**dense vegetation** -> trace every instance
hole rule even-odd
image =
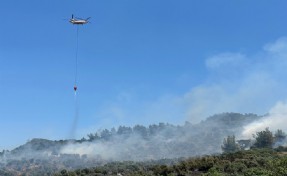
[[[238,143],[235,138],[236,134],[241,132],[243,126],[262,117],[252,114],[224,113],[212,116],[203,121],[198,124],[192,124],[187,122],[183,125],[175,125],[160,123],[156,125],[151,125],[147,127],[139,125],[132,127],[119,126],[118,129],[113,128],[110,130],[106,129],[88,134],[87,138],[83,138],[80,140],[64,140],[54,141],[43,139],[34,139],[21,146],[11,151],[6,151],[0,152],[0,175],[27,175],[31,176],[44,175],[70,175],[158,175],[184,175],[208,173],[225,172],[215,167],[221,165],[221,157],[227,156],[232,152],[239,151],[247,147],[248,140],[243,140],[244,146]],[[271,138],[272,144],[276,141],[285,141],[285,133],[279,130]],[[256,141],[269,133],[262,133],[258,132],[255,136]],[[190,157],[203,156],[207,154],[211,156],[197,158],[183,159]],[[253,146],[260,149],[261,144],[257,144]],[[219,155],[223,150],[227,154]],[[87,154],[79,153],[81,152],[87,152]],[[226,158],[223,160],[230,160]]]
[[[227,153],[216,156],[206,156],[186,159],[174,164],[155,164],[146,162],[115,162],[107,164],[103,166],[95,167],[88,169],[79,169],[72,171],[63,170],[54,176],[78,176],[82,175],[91,176],[104,176],[102,175],[115,176],[123,175],[126,176],[157,176],[155,175],[172,176],[197,175],[216,176],[244,175],[245,176],[280,176],[287,175],[287,156],[285,152],[287,148],[280,147],[278,150],[266,149],[255,149],[244,151],[240,151],[233,153]]]

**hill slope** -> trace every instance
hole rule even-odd
[[[103,165],[115,161],[143,161],[158,160],[162,159],[198,156],[221,152],[221,146],[223,139],[228,135],[233,135],[241,132],[243,126],[261,117],[253,114],[224,113],[212,116],[203,121],[198,124],[192,124],[187,122],[181,126],[161,123],[157,125],[151,125],[147,127],[139,125],[132,127],[128,127],[120,126],[116,131],[114,128],[110,130],[105,129],[97,133],[92,133],[88,135],[88,139],[74,140],[67,140],[53,141],[45,139],[34,139],[21,146],[18,147],[11,151],[4,151],[0,153],[0,165],[4,170],[14,174],[26,172],[41,172],[45,170],[46,172],[53,173],[58,170],[65,169],[72,169],[89,167]]]

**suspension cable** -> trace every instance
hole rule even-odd
[[[79,40],[78,42],[79,29],[79,25],[75,25],[77,26],[77,30],[76,43],[76,51],[75,66],[75,79],[74,86],[77,86],[77,82],[78,72],[78,44]]]

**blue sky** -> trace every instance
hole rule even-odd
[[[277,101],[286,101],[286,92],[283,87],[287,85],[286,79],[285,63],[287,44],[286,1],[282,0],[267,1],[193,0],[144,0],[120,0],[86,0],[82,1],[60,0],[27,1],[3,0],[0,7],[1,22],[0,35],[0,136],[1,140],[0,149],[10,149],[33,138],[39,137],[51,139],[59,139],[68,138],[74,118],[74,99],[73,84],[75,68],[76,28],[66,20],[73,14],[80,17],[91,17],[91,23],[79,28],[79,78],[78,83],[79,117],[77,132],[79,138],[90,132],[121,125],[148,124],[162,122],[181,124],[188,120],[195,123],[214,113],[234,111],[244,113],[252,112],[262,114],[267,112]]]

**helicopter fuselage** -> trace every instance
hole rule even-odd
[[[88,23],[88,21],[86,20],[78,20],[72,19],[71,18],[70,23],[75,24],[83,24],[81,25]]]

